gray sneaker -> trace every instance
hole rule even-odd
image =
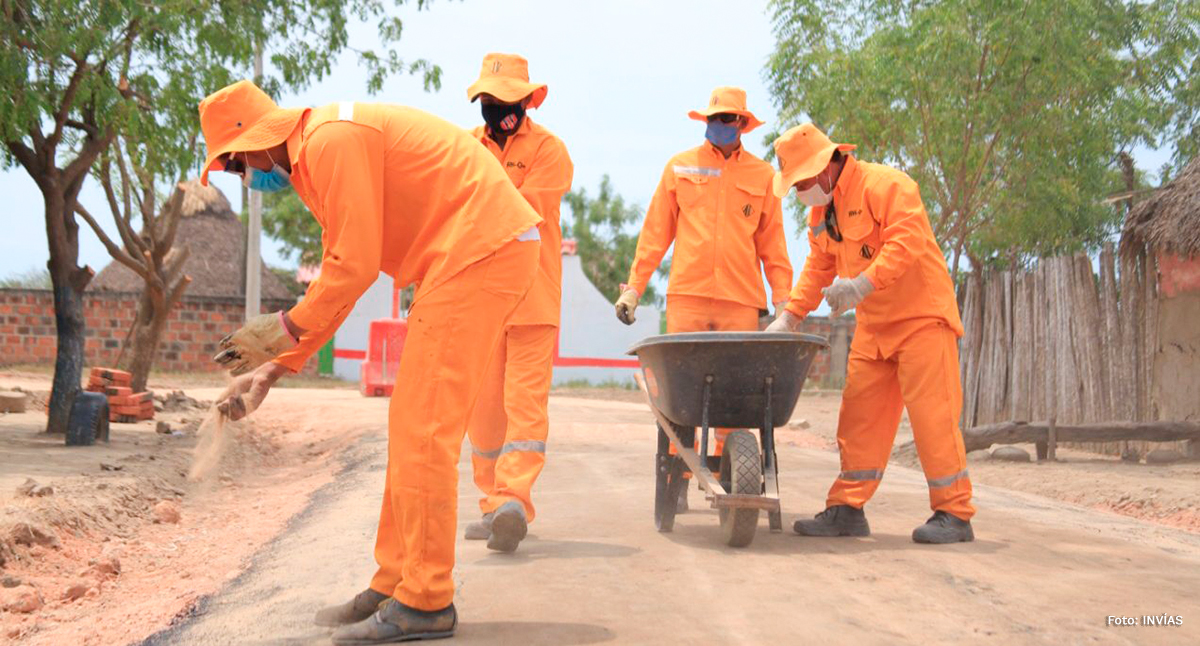
[[[492,531],[491,529],[494,513],[490,512],[483,515],[480,520],[468,524],[464,531],[464,538],[467,540],[485,540],[490,538]]]
[[[332,642],[337,646],[359,646],[445,638],[453,636],[457,623],[456,611],[453,603],[441,610],[428,612],[414,609],[389,598],[374,614],[363,621],[337,629],[332,636]]]
[[[316,625],[330,627],[356,623],[370,617],[389,596],[368,588],[346,603],[325,608],[317,612],[313,620]]]
[[[503,552],[512,552],[516,550],[519,544],[526,537],[528,527],[525,512],[521,503],[511,499],[495,511],[491,526],[491,535],[486,546],[492,550]]]
[[[917,543],[938,544],[961,542],[970,542],[974,540],[973,530],[969,521],[964,521],[944,511],[936,511],[925,524],[915,529],[912,534],[912,540]]]
[[[817,514],[810,520],[805,519],[795,521],[794,526],[795,533],[806,536],[821,537],[864,537],[870,535],[870,529],[863,510],[847,505],[834,505]]]

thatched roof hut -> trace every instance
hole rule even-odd
[[[1127,216],[1122,233],[1121,248],[1123,253],[1129,253],[1144,249],[1172,254],[1183,258],[1200,256],[1200,157],[1188,164],[1179,176],[1138,203]]]
[[[191,250],[182,271],[193,278],[184,296],[219,297],[242,297],[244,293],[244,269],[245,229],[233,211],[228,200],[221,191],[213,186],[202,186],[197,179],[185,182],[181,216],[175,240],[175,248],[187,247]],[[126,267],[114,261],[104,268],[91,282],[89,289],[94,291],[139,292],[145,287],[142,279]],[[295,300],[286,287],[264,264],[261,270],[261,294],[263,300]]]

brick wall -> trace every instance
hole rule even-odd
[[[239,298],[189,297],[185,296],[172,311],[161,341],[155,371],[177,372],[216,371],[218,367],[211,361],[220,339],[237,329],[243,320],[244,302]],[[56,351],[56,334],[52,294],[49,290],[0,289],[0,365],[53,363]],[[99,292],[85,294],[85,315],[87,323],[85,361],[86,366],[114,366],[136,313],[138,294]],[[292,303],[284,301],[263,301],[263,312],[289,308]],[[315,365],[314,359],[306,367],[306,371]]]
[[[849,341],[853,338],[854,319],[850,317],[842,317],[833,322],[826,316],[810,316],[803,321],[801,332],[822,336],[829,341],[831,347],[818,353],[808,374],[808,383],[826,387],[834,387],[839,388],[844,385],[846,365],[848,355]]]

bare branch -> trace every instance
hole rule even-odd
[[[113,259],[128,267],[144,279],[147,277],[147,268],[142,265],[124,250],[116,245],[113,241],[103,230],[94,218],[83,205],[77,203],[74,211],[86,221]]]
[[[96,126],[78,121],[73,119],[68,119],[64,122],[66,126],[83,131],[92,139],[99,137],[99,130]]]
[[[87,63],[85,58],[75,60],[76,65],[65,89],[54,119],[55,127],[47,141],[47,145],[51,148],[55,148],[61,140],[65,123],[72,108],[80,85],[85,75],[90,68]]]

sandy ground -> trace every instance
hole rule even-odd
[[[527,540],[513,556],[490,553],[481,543],[460,541],[455,575],[460,625],[456,643],[483,644],[819,643],[890,644],[1197,643],[1194,594],[1200,583],[1200,536],[987,485],[978,486],[977,542],[946,547],[919,546],[908,535],[929,514],[923,476],[903,466],[894,466],[870,511],[874,535],[867,539],[810,539],[767,532],[765,519],[752,546],[738,550],[721,545],[715,511],[701,509],[679,517],[673,534],[656,533],[652,520],[653,429],[644,406],[559,397],[551,400],[553,426],[549,461],[537,488],[538,519]],[[206,599],[189,619],[149,639],[145,644],[324,644],[330,631],[311,625],[312,612],[360,591],[373,571],[371,554],[384,466],[384,436],[374,432],[363,437],[348,453],[342,474],[315,495],[313,505],[257,557],[251,567],[219,594]],[[838,469],[834,453],[785,444],[779,448],[785,520],[820,507],[825,488]],[[1107,628],[1108,615],[1163,614],[1183,615],[1184,626]],[[466,485],[459,491],[459,524],[478,517],[475,492]],[[459,465],[462,482],[469,483],[469,462]],[[692,492],[693,507],[701,507],[700,495]]]
[[[651,643],[913,643],[1198,643],[1192,591],[1200,584],[1200,535],[1122,517],[1161,507],[1195,517],[1200,476],[1195,466],[1146,467],[1064,452],[1067,462],[1054,464],[971,463],[980,509],[975,544],[938,548],[913,545],[907,535],[929,514],[923,476],[899,459],[869,509],[874,535],[871,539],[818,540],[768,533],[764,519],[753,546],[738,551],[719,544],[716,511],[701,509],[679,518],[673,534],[657,534],[652,519],[654,425],[637,392],[564,388],[552,397],[550,459],[536,491],[539,519],[517,555],[492,554],[479,543],[460,542],[456,601],[462,621],[457,641],[526,644]],[[0,638],[23,644],[328,644],[328,631],[310,625],[311,612],[361,590],[373,570],[371,550],[384,474],[386,402],[341,389],[276,389],[253,423],[239,428],[214,480],[197,484],[184,479],[197,437],[157,435],[151,425],[115,425],[111,445],[72,450],[38,433],[45,417],[35,413],[0,417],[0,523],[33,516],[54,529],[60,547],[20,547],[0,572],[37,588],[46,605],[35,613],[0,613]],[[778,431],[785,523],[818,510],[837,465],[833,436],[840,401],[835,392],[803,396],[789,428]],[[1184,627],[1105,627],[1107,615],[1183,614]],[[465,523],[478,515],[464,451],[459,517]],[[153,507],[164,499],[181,505],[181,523],[153,523]],[[19,497],[14,490],[28,476],[56,489],[46,498]],[[0,373],[0,387],[44,385],[44,377]],[[89,587],[83,598],[67,602],[62,594],[82,578]],[[120,557],[120,575],[96,572],[111,555]],[[190,396],[212,400],[220,389],[191,387]],[[192,411],[171,422],[186,429]],[[693,509],[705,506],[699,494],[692,492]],[[99,462],[123,467],[101,472]]]
[[[387,407],[383,399],[364,399],[351,389],[298,390],[277,388],[253,422],[228,426],[230,441],[210,479],[193,483],[186,478],[198,439],[195,431],[204,409],[157,415],[183,435],[158,435],[154,423],[113,424],[110,443],[89,447],[64,447],[61,438],[41,433],[46,418],[40,411],[0,416],[0,550],[7,548],[7,562],[0,571],[11,582],[33,587],[45,605],[33,613],[0,612],[0,643],[45,644],[133,644],[162,628],[243,571],[259,548],[283,530],[287,522],[307,505],[311,493],[331,481],[345,447],[353,444],[362,433],[377,429]],[[14,526],[27,522],[53,536],[56,545],[20,545],[11,540]],[[36,375],[0,373],[0,387],[46,388]],[[49,497],[27,497],[15,491],[28,477],[55,490]],[[180,508],[180,522],[155,523],[155,506],[165,501]],[[220,388],[189,388],[188,395],[210,401],[220,393]],[[336,411],[337,424],[326,424],[314,411]],[[68,591],[76,585],[87,591],[82,598],[70,600]],[[120,572],[102,571],[115,555]],[[158,384],[162,390],[175,384]]]

